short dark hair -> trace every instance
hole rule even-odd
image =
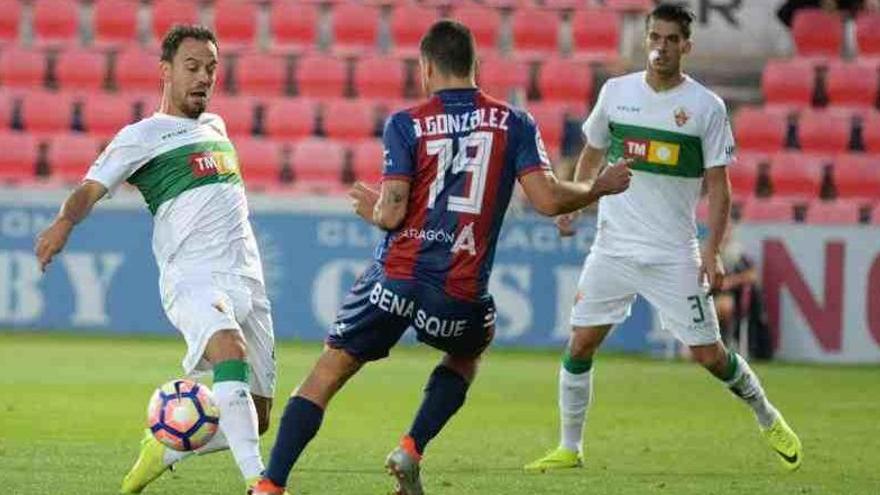
[[[646,28],[651,19],[658,19],[670,22],[674,22],[678,24],[685,39],[690,39],[691,33],[691,25],[696,18],[693,12],[687,7],[683,5],[674,3],[661,3],[653,9],[646,19]]]
[[[176,54],[180,45],[185,39],[192,38],[198,40],[212,42],[219,51],[219,45],[216,36],[212,30],[202,25],[194,25],[174,24],[163,38],[160,61],[171,62]]]
[[[458,77],[467,77],[473,73],[476,54],[476,48],[472,33],[464,24],[451,20],[442,20],[433,24],[420,42],[420,52],[423,57],[434,63],[441,72]]]

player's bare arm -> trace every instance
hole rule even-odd
[[[572,173],[573,180],[576,182],[582,182],[588,184],[591,188],[605,161],[606,149],[596,148],[589,145],[585,145],[580,154]],[[561,236],[565,237],[574,235],[576,232],[575,223],[577,218],[578,212],[574,212],[560,215],[555,218],[555,222]]]
[[[35,250],[42,271],[44,271],[55,255],[62,250],[74,226],[87,217],[95,203],[106,194],[107,190],[102,184],[91,180],[86,180],[74,190],[63,204],[59,213],[53,223],[39,234],[36,241]]]
[[[393,230],[399,227],[406,215],[410,185],[408,181],[398,180],[387,180],[382,183],[379,192],[360,182],[355,183],[349,193],[355,213],[369,223],[373,224],[385,230]]]
[[[720,289],[723,283],[724,275],[723,266],[719,258],[720,248],[724,234],[727,228],[731,203],[731,189],[726,166],[707,168],[704,178],[707,188],[709,207],[709,234],[703,249],[701,275],[705,274],[713,291]]]
[[[528,174],[521,178],[520,182],[528,198],[537,211],[543,215],[552,216],[573,212],[593,203],[604,195],[615,194],[625,191],[629,186],[631,176],[630,161],[624,161],[609,167],[590,184],[580,182],[560,181],[552,172],[534,173]]]

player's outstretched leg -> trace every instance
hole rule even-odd
[[[421,483],[419,463],[427,445],[443,428],[449,420],[461,407],[465,402],[468,389],[476,374],[479,357],[458,357],[447,354],[431,374],[427,383],[422,403],[407,435],[402,438],[400,445],[389,454],[386,460],[386,469],[397,481],[396,493],[400,495],[422,495],[423,491]]]
[[[556,449],[549,452],[542,457],[524,466],[525,470],[531,472],[543,472],[549,470],[579,467],[583,465],[583,447],[582,442],[587,412],[592,399],[592,357],[611,327],[606,325],[598,327],[574,327],[566,353],[563,358],[559,373],[559,389],[560,442]]]
[[[272,449],[269,465],[263,476],[247,493],[254,495],[279,495],[284,494],[290,472],[301,454],[320,428],[325,410],[330,400],[346,381],[358,371],[363,363],[344,350],[330,348],[326,348],[305,380],[290,398],[283,413],[275,444]]]
[[[801,465],[803,455],[801,442],[777,409],[769,401],[757,376],[744,359],[736,353],[725,348],[720,341],[706,346],[692,346],[691,351],[695,359],[726,384],[730,391],[751,407],[767,442],[776,453],[784,466],[790,470],[795,470]]]

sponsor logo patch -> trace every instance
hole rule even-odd
[[[623,144],[623,154],[625,158],[630,158],[656,164],[672,166],[676,166],[679,160],[680,148],[679,144],[661,141],[637,139],[624,139]]]
[[[209,151],[205,151],[191,154],[188,159],[188,163],[195,177],[203,177],[215,175],[235,173],[238,169],[238,164],[234,155],[226,152]]]

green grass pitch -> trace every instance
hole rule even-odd
[[[876,367],[825,367],[773,364],[756,366],[770,395],[800,435],[806,449],[802,470],[792,474],[783,471],[757,432],[752,415],[715,381],[692,364],[607,355],[597,358],[594,406],[588,423],[585,469],[529,476],[520,467],[554,445],[557,439],[556,388],[558,353],[495,349],[490,350],[465,407],[430,446],[422,469],[428,494],[755,494],[880,494],[880,369]],[[0,485],[6,494],[111,494],[136,456],[147,400],[155,386],[178,375],[184,345],[181,339],[85,337],[0,332]],[[367,366],[342,392],[330,407],[322,429],[294,471],[291,482],[295,494],[381,494],[390,492],[391,480],[381,470],[384,457],[408,426],[421,398],[421,387],[440,354],[424,348],[399,348],[385,361]],[[243,494],[243,486],[228,452],[187,460],[146,490],[147,494]],[[315,344],[283,343],[278,348],[279,380],[273,426],[262,447],[268,453],[286,395],[303,376],[321,349]]]

